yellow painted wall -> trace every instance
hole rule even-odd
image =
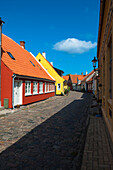
[[[64,93],[63,81],[64,82],[65,81],[54,69],[49,62],[45,59],[41,53],[38,53],[37,57],[36,55],[36,59],[39,61],[40,59],[40,62],[43,66],[48,72],[56,81],[55,83],[56,89],[56,94],[59,95],[62,93]],[[60,89],[62,90],[58,90],[58,84],[61,84],[61,88]]]

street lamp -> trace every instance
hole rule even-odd
[[[95,55],[93,61],[92,59],[94,70],[95,71],[96,64],[97,60],[95,57]]]

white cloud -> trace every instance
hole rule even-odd
[[[76,53],[83,53],[89,51],[91,49],[96,47],[97,45],[97,43],[96,42],[92,43],[91,41],[86,42],[86,41],[79,40],[74,38],[69,38],[65,40],[63,40],[61,41],[55,44],[54,43],[53,49],[60,51],[62,51],[73,54]]]

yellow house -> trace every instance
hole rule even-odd
[[[37,54],[36,58],[43,66],[48,72],[55,80],[56,81],[55,84],[55,90],[57,95],[61,95],[62,92],[64,95],[64,90],[63,83],[65,80],[57,73],[53,67],[53,65],[46,60],[46,55],[44,51],[41,55],[41,53],[38,53],[38,56]]]
[[[111,137],[113,142],[113,1],[111,0],[102,0],[100,4],[100,14],[99,29],[98,38],[97,53],[99,72],[99,98],[101,102],[102,100],[102,112],[106,123]]]

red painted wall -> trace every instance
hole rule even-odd
[[[1,62],[1,106],[4,106],[4,100],[5,98],[9,99],[9,108],[12,108],[12,79],[13,73],[3,62],[2,60]]]
[[[22,79],[18,79],[24,81],[23,82],[23,84],[22,89],[23,87],[22,92],[23,90],[22,99],[23,97],[22,103],[23,105],[31,103],[38,101],[40,101],[46,99],[50,97],[55,96],[55,92],[46,93],[33,95],[33,87],[33,81],[37,81],[35,80],[34,80],[26,79],[28,80]],[[31,93],[32,95],[28,96],[25,96],[25,81],[31,81]],[[45,82],[42,81],[40,82],[43,82],[43,92],[45,88],[44,87]],[[39,92],[39,80],[38,82],[38,94]],[[19,80],[17,79],[19,78],[15,78],[15,80]]]

